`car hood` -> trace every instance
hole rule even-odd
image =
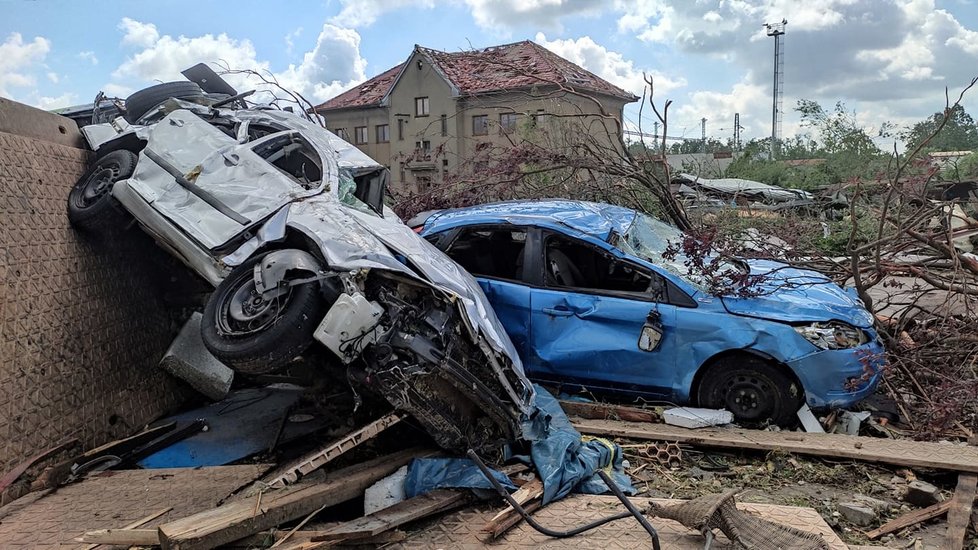
[[[745,260],[752,276],[762,276],[756,288],[760,295],[748,297],[723,297],[722,301],[727,311],[734,314],[789,323],[839,320],[857,327],[866,328],[872,326],[874,319],[852,290],[843,289],[822,274],[813,271],[794,268],[779,262],[763,260]]]

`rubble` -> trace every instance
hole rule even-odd
[[[927,482],[919,480],[914,480],[907,485],[906,491],[903,497],[904,501],[916,506],[925,507],[930,506],[943,501],[943,496],[939,488]]]
[[[234,371],[223,364],[208,351],[202,342],[200,327],[202,315],[198,312],[194,312],[181,330],[160,362],[160,367],[189,384],[196,390],[213,400],[217,401],[226,397],[230,389],[234,376]]]
[[[870,506],[862,503],[850,502],[842,502],[837,505],[837,508],[844,518],[852,523],[859,526],[867,526],[871,525],[878,519],[877,512]]]

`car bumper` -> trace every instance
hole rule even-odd
[[[849,350],[829,350],[821,351],[787,363],[799,379],[805,389],[807,403],[812,408],[845,408],[871,395],[879,384],[885,364],[885,350],[879,341],[875,339],[869,343]]]

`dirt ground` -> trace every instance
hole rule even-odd
[[[744,502],[763,503],[811,507],[817,510],[829,525],[850,545],[884,545],[891,548],[940,548],[945,534],[945,520],[940,518],[870,542],[863,533],[916,508],[901,500],[908,483],[918,478],[940,487],[945,498],[951,498],[957,475],[940,472],[912,471],[908,469],[896,469],[850,461],[834,461],[805,458],[773,452],[766,455],[752,454],[707,453],[683,446],[680,459],[666,465],[650,457],[647,443],[621,440],[623,448],[637,490],[643,495],[667,498],[692,498],[703,494],[735,488],[744,489],[738,499]],[[865,526],[858,526],[847,520],[838,510],[839,503],[860,501],[872,503],[877,512],[875,521]],[[966,548],[978,548],[973,521]]]

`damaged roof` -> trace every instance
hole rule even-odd
[[[464,52],[445,52],[416,45],[412,54],[417,53],[424,57],[453,88],[455,95],[464,96],[549,85],[567,86],[578,90],[595,92],[632,102],[639,98],[528,39],[520,42]],[[407,63],[403,63],[316,107],[320,111],[382,105]]]

